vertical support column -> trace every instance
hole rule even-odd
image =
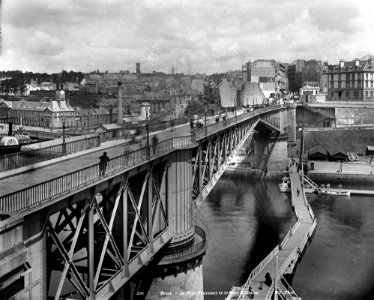
[[[125,262],[125,266],[127,266],[125,269],[125,276],[129,276],[128,264],[128,260],[129,256],[127,252],[128,246],[128,209],[127,192],[128,186],[126,185],[122,192],[123,201],[122,206],[122,212],[123,216],[122,220],[123,222],[122,226],[123,232],[123,242],[122,240],[123,246],[123,257]]]
[[[209,165],[208,163],[209,171],[209,179],[213,178],[212,177],[213,170],[212,153],[212,140],[209,141],[208,150],[208,161]]]
[[[94,277],[95,272],[94,269],[94,212],[93,214],[94,209],[93,200],[91,200],[91,202],[90,206],[88,210],[88,263],[88,284],[90,292],[91,298],[91,299],[95,299]],[[94,194],[92,198],[96,196]]]
[[[219,169],[221,162],[221,138],[222,137],[218,136],[216,141],[217,145],[217,169]]]
[[[230,130],[228,138],[229,139],[228,144],[228,150],[230,156],[232,149],[232,141],[234,133],[234,130]]]
[[[282,135],[285,133],[285,129],[284,131],[286,124],[285,126],[284,110],[280,110],[279,113],[279,130],[281,135]]]
[[[199,151],[198,156],[198,162],[199,182],[199,192],[201,200],[202,200],[202,196],[203,182],[203,175],[202,171],[203,167],[202,160],[202,153],[203,151],[201,146],[198,150]]]
[[[148,193],[147,194],[147,231],[149,239],[149,248],[148,248],[151,253],[154,253],[153,242],[153,221],[152,212],[153,214],[152,207],[152,186],[153,182],[152,173],[152,169],[151,167],[150,174],[150,175],[148,179],[147,186]]]

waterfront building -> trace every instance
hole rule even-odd
[[[339,101],[374,101],[374,55],[367,55],[360,59],[357,58],[352,61],[346,61],[340,60],[339,65],[330,65],[327,72],[328,78],[328,100]]]
[[[55,99],[45,98],[42,99],[38,102],[27,101],[23,100],[19,101],[6,101],[2,99],[0,101],[0,116],[3,118],[9,118],[13,119],[15,124],[20,124],[30,126],[44,127],[51,128],[62,127],[63,123],[67,126],[73,126],[75,121],[75,112],[74,108],[70,106],[69,102],[65,98],[65,92],[62,90],[57,90]]]
[[[314,103],[318,102],[320,103],[325,102],[326,98],[326,94],[324,93],[320,93],[321,91],[320,86],[316,83],[310,83],[300,88],[299,92],[300,98],[300,102],[305,103]]]

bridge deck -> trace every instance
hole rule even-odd
[[[308,204],[307,205],[305,193],[302,188],[300,176],[297,171],[296,165],[294,163],[290,168],[291,189],[292,193],[292,200],[298,220],[294,227],[295,229],[292,234],[288,233],[281,245],[276,247],[251,274],[247,282],[240,291],[242,294],[241,298],[238,294],[227,297],[230,299],[250,299],[247,292],[249,285],[254,293],[254,299],[270,299],[271,293],[270,288],[272,291],[274,286],[269,286],[262,284],[265,280],[266,273],[269,273],[274,283],[276,264],[276,257],[278,257],[278,280],[280,275],[287,273],[287,270],[290,266],[292,268],[301,254],[309,238],[312,234],[315,228],[316,224],[311,215]],[[281,289],[278,284],[278,289],[283,290]]]
[[[0,179],[0,196],[6,195],[44,182],[48,180],[53,179],[68,173],[73,172],[98,163],[100,157],[105,150],[110,158],[111,158],[139,148],[140,144],[123,145],[123,144],[115,146],[110,142],[105,143],[103,143],[103,147],[95,148],[95,151],[83,152],[81,153],[84,154],[73,158],[69,157],[64,157],[64,159],[56,163],[24,172],[5,178]]]

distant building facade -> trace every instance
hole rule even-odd
[[[323,62],[319,60],[307,60],[297,59],[294,63],[289,65],[287,69],[288,77],[289,90],[292,92],[298,92],[303,86],[308,85],[319,86],[322,92],[327,92],[327,77],[325,76],[327,68],[327,63]]]
[[[355,60],[346,62],[341,60],[338,65],[333,65],[329,66],[327,74],[328,78],[328,100],[339,101],[374,101],[374,55],[368,55],[360,59],[356,58]]]
[[[233,82],[228,80],[227,78],[223,78],[219,86],[220,96],[220,101],[221,101],[220,105],[225,108],[234,107],[238,106],[238,89],[234,84]]]
[[[269,98],[272,93],[280,97],[281,93],[285,91],[288,87],[287,70],[286,65],[282,63],[278,62],[274,60],[257,60],[253,62],[248,62],[244,68],[243,66],[242,75],[243,79],[250,82],[256,82],[260,84],[261,89],[266,97]]]
[[[0,116],[13,119],[15,124],[20,124],[30,126],[53,128],[62,127],[63,123],[70,127],[74,126],[76,111],[70,105],[68,101],[66,101],[64,91],[56,91],[56,99],[50,99],[44,98],[38,102],[34,102],[22,100],[20,101],[6,101],[2,99],[0,101]]]

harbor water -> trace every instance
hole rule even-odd
[[[224,299],[231,287],[243,285],[250,272],[282,239],[285,234],[296,221],[289,203],[289,195],[279,193],[278,181],[266,181],[256,182],[250,179],[224,176],[217,184],[204,202],[199,204],[196,220],[207,230],[209,246],[203,261],[205,299]],[[339,299],[344,300],[359,299],[374,299],[374,197],[357,196],[345,197],[310,195],[309,199],[318,222],[317,231],[301,262],[298,264],[292,284],[297,294],[304,299]],[[356,184],[348,187],[359,189],[365,186]]]

